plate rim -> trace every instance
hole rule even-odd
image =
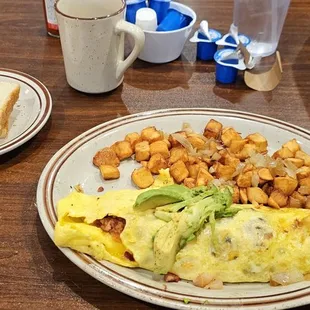
[[[35,92],[41,103],[40,109],[34,121],[26,128],[16,137],[8,141],[4,144],[0,146],[0,155],[7,153],[17,148],[28,141],[32,138],[41,130],[48,120],[51,114],[53,104],[51,95],[48,89],[41,81],[34,77],[26,73],[17,70],[5,68],[0,67],[0,76],[2,76],[18,80],[28,85]],[[37,92],[38,88],[43,92],[43,96]],[[35,86],[30,85],[29,81],[35,84]]]
[[[80,147],[84,140],[89,141],[96,137],[96,132],[101,129],[106,128],[104,132],[108,132],[113,125],[122,126],[130,119],[134,122],[148,118],[156,118],[160,116],[178,115],[187,114],[191,115],[195,114],[214,117],[218,116],[243,118],[247,120],[258,121],[264,120],[271,125],[287,130],[289,129],[300,136],[302,136],[310,141],[310,131],[296,125],[270,117],[258,114],[235,110],[208,108],[178,108],[174,109],[163,109],[137,113],[128,115],[102,123],[82,133],[70,141],[54,154],[44,169],[39,180],[37,190],[37,205],[41,221],[46,231],[53,241],[53,224],[48,222],[47,218],[42,206],[47,195],[47,190],[44,195],[44,190],[50,186],[50,177],[49,170],[54,165],[53,171],[60,159],[76,145],[77,147],[71,154]],[[200,303],[192,304],[185,304],[179,300],[167,299],[157,294],[158,289],[151,287],[146,290],[142,290],[145,285],[137,283],[131,284],[127,282],[136,282],[129,279],[117,279],[117,276],[109,274],[109,271],[105,271],[105,274],[98,276],[99,271],[94,267],[98,262],[92,258],[84,254],[79,255],[77,260],[77,252],[70,249],[63,248],[59,248],[71,261],[84,271],[101,282],[121,292],[136,298],[159,305],[173,308],[184,309],[205,309],[210,307],[217,309],[230,309],[238,304],[231,305],[223,303],[223,300],[228,302],[230,298],[214,298],[206,297],[205,299],[212,300],[213,304],[204,305]],[[247,302],[243,303],[247,298],[239,298],[239,306],[243,304],[244,309],[259,309],[284,309],[293,306],[298,306],[305,305],[310,303],[310,286],[293,291],[275,295],[276,296],[282,295],[285,296],[306,290],[306,294],[295,296],[295,297],[272,301],[273,296],[265,296],[256,298],[257,300],[270,299],[262,303],[251,304]],[[167,292],[168,295],[177,295],[177,293]],[[248,299],[256,299],[249,296]]]

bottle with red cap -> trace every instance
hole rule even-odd
[[[46,26],[47,32],[48,34],[55,37],[59,37],[59,33],[57,21],[55,11],[55,4],[56,0],[43,0],[44,13],[45,17]]]

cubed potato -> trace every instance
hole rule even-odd
[[[275,200],[271,197],[269,197],[267,202],[268,206],[273,208],[276,209],[280,209],[280,207]]]
[[[170,153],[169,163],[170,165],[175,163],[176,162],[180,160],[184,162],[187,162],[188,160],[188,154],[185,148],[181,146],[177,147],[175,147],[171,148]]]
[[[240,139],[242,140],[238,139],[239,140],[233,139],[235,140],[232,140],[230,144],[229,149],[231,153],[239,153],[244,147],[247,144],[248,140],[246,139]]]
[[[306,203],[307,199],[307,198],[299,193],[300,192],[294,191],[291,196],[292,197],[296,199],[300,200],[302,208]]]
[[[300,150],[300,146],[295,138],[291,140],[284,144],[283,143],[283,147],[285,147],[289,149],[294,155],[295,157],[295,153]]]
[[[306,209],[310,209],[310,196],[308,196],[306,202],[305,207]]]
[[[188,164],[190,164],[191,165],[196,163],[197,157],[190,155],[188,155]]]
[[[258,170],[258,174],[261,179],[267,181],[272,181],[273,179],[273,175],[272,177],[271,173],[268,168],[262,168]]]
[[[212,159],[207,157],[208,156],[202,156],[202,161],[204,162],[209,166],[211,166],[213,161]]]
[[[176,183],[180,183],[186,178],[189,176],[189,172],[185,164],[182,160],[179,160],[173,164],[170,168],[170,173],[173,178],[176,182]]]
[[[198,164],[200,168],[206,169],[208,172],[209,168],[208,165],[206,165],[208,164],[202,161],[200,161],[196,163]]]
[[[234,186],[233,191],[232,197],[233,203],[239,203],[240,199],[240,192],[238,186]]]
[[[189,188],[194,188],[196,185],[196,180],[193,178],[185,178],[183,182],[184,186],[185,186]]]
[[[166,143],[169,150],[171,149],[171,144],[167,138],[165,138],[162,140]]]
[[[302,208],[302,204],[301,201],[291,196],[290,196],[288,200],[288,207],[293,208]]]
[[[212,175],[208,172],[209,171],[203,168],[200,168],[198,173],[196,182],[196,186],[200,186],[207,185],[209,181],[213,180],[214,179]]]
[[[195,149],[200,150],[204,148],[206,143],[198,134],[188,134],[187,137],[187,139]]]
[[[143,167],[147,167],[148,165],[148,161],[141,161],[140,163]]]
[[[295,159],[296,158],[304,160],[304,165],[309,166],[310,166],[310,155],[309,155],[306,153],[302,151],[297,151],[295,155]]]
[[[163,154],[157,153],[153,155],[152,155],[149,161],[147,166],[150,171],[154,174],[159,174],[159,171],[162,169],[166,169],[168,166],[167,160],[161,155]]]
[[[151,156],[158,153],[162,155],[165,159],[169,158],[170,153],[167,144],[163,141],[157,141],[150,144],[150,152]]]
[[[110,147],[113,149],[117,156],[121,161],[130,157],[133,155],[133,150],[129,141],[119,141],[115,143]]]
[[[220,135],[222,128],[222,124],[219,122],[213,119],[211,119],[207,124],[204,130],[204,136],[208,138],[213,138],[218,139]]]
[[[274,188],[277,189],[281,190],[285,195],[289,196],[294,192],[298,185],[298,181],[291,177],[288,176],[284,177],[276,177],[274,180]]]
[[[303,179],[309,177],[310,177],[310,167],[304,166],[300,168],[296,171],[296,175],[298,179],[298,180]]]
[[[248,199],[252,204],[254,201],[257,202],[259,204],[267,204],[268,200],[268,196],[267,195],[261,188],[257,187],[248,187],[247,190],[247,195]]]
[[[238,153],[234,155],[241,160],[244,160],[250,157],[254,154],[256,153],[256,148],[255,144],[246,144],[242,150]]]
[[[189,175],[191,178],[195,178],[196,180],[200,167],[198,164],[189,164],[188,162],[187,166],[188,172],[189,170]]]
[[[148,141],[150,144],[156,141],[163,140],[164,137],[163,136],[161,132],[157,130],[154,126],[153,126],[145,128],[141,132],[141,139],[144,141]]]
[[[306,186],[310,187],[310,177],[306,178],[304,178],[300,180],[299,181],[299,185],[302,186]]]
[[[150,157],[150,146],[148,141],[144,141],[137,143],[135,146],[135,157],[136,161],[140,162],[141,161],[148,161]]]
[[[253,171],[255,168],[253,164],[247,163],[246,164],[243,169],[242,172],[245,173],[249,171]]]
[[[225,157],[224,164],[235,168],[239,165],[240,161],[239,159],[233,156],[229,155],[228,155],[226,156]]]
[[[276,202],[279,207],[283,207],[287,204],[288,200],[288,196],[287,196],[282,192],[279,190],[273,190],[270,195],[271,198]]]
[[[260,153],[264,153],[267,152],[267,148],[268,144],[267,140],[262,135],[258,133],[254,133],[247,136],[246,139],[248,139],[250,144],[254,144],[256,147],[256,151]]]
[[[236,132],[235,129],[234,129],[230,127],[222,129],[221,140],[225,146],[230,147],[232,141],[235,140],[241,140],[242,138],[239,133]]]
[[[113,149],[109,147],[106,147],[97,152],[93,158],[93,164],[98,167],[99,167],[102,165],[109,165],[117,167],[120,163],[120,161]]]
[[[171,147],[177,147],[182,145],[173,137],[174,136],[170,134],[168,138],[169,143],[170,141]],[[185,138],[187,138],[186,132],[184,131],[180,131],[178,132],[174,132],[181,135]]]
[[[211,157],[215,152],[218,152],[218,145],[216,141],[212,140],[208,141],[206,149],[209,150],[210,154]]]
[[[279,158],[285,159],[290,158],[294,156],[294,154],[290,149],[286,147],[282,147],[281,149],[275,152],[271,157],[275,159],[281,157]]]
[[[130,133],[125,136],[125,141],[128,141],[130,144],[132,149],[134,150],[135,146],[137,143],[142,141],[141,137],[140,137],[139,133],[135,132],[131,133]]]
[[[285,160],[291,163],[297,167],[298,168],[302,168],[300,167],[304,166],[304,161],[303,159],[295,158],[288,158]]]
[[[247,204],[248,202],[247,189],[245,188],[240,188],[239,190],[239,194],[240,200],[242,204]]]
[[[221,178],[225,180],[231,180],[232,178],[233,173],[235,172],[235,168],[231,166],[221,165],[223,164],[218,163],[216,170],[216,178]]]
[[[147,188],[150,186],[154,183],[154,179],[150,170],[144,167],[140,167],[142,168],[135,169],[132,173],[131,177],[134,184],[137,186],[142,189]]]
[[[251,171],[247,171],[249,172],[239,174],[236,180],[238,186],[244,188],[253,186],[252,185],[252,178],[253,172]]]
[[[304,196],[306,195],[310,195],[310,187],[308,186],[300,186],[298,189],[298,193],[299,193]]]
[[[118,168],[114,166],[108,165],[101,165],[99,168],[102,176],[104,180],[118,179],[120,177],[120,173]]]

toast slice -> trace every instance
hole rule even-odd
[[[20,90],[20,86],[18,84],[14,83],[4,82],[0,82],[0,138],[4,138],[6,137],[8,133],[8,129],[9,119],[12,112],[13,108],[19,97]]]

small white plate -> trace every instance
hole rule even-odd
[[[169,110],[153,111],[119,118],[100,125],[82,134],[70,142],[57,152],[47,165],[42,174],[37,189],[37,205],[41,220],[49,235],[53,240],[54,227],[57,220],[56,213],[56,202],[70,193],[72,185],[81,184],[86,193],[98,195],[97,188],[103,186],[105,190],[127,188],[131,187],[130,175],[135,166],[134,160],[124,161],[120,166],[121,178],[115,181],[103,182],[100,177],[98,169],[93,166],[92,159],[95,153],[100,149],[118,140],[123,140],[127,133],[141,130],[146,127],[153,125],[168,133],[180,130],[183,122],[189,122],[195,130],[201,132],[209,120],[213,118],[221,122],[226,126],[232,126],[243,135],[258,132],[265,136],[268,140],[270,154],[290,139],[296,138],[306,152],[310,153],[310,132],[299,127],[277,120],[260,115],[236,111],[212,109],[175,109]],[[177,283],[166,283],[154,280],[151,273],[145,270],[125,268],[105,261],[98,261],[84,254],[65,248],[59,249],[74,263],[83,270],[103,283],[126,294],[145,301],[167,307],[178,309],[234,309],[238,308],[247,309],[282,309],[310,304],[310,282],[306,281],[283,287],[272,287],[268,284],[260,283],[224,284],[224,290],[206,290],[194,287],[192,283],[184,281]]]
[[[18,147],[23,144],[34,136],[40,131],[47,121],[50,115],[52,108],[52,98],[47,88],[39,81],[33,77],[27,74],[13,70],[0,68],[0,82],[8,82],[17,83],[21,86],[19,99],[15,105],[9,120],[9,130],[8,135],[5,139],[0,139],[0,155],[8,152]]]

